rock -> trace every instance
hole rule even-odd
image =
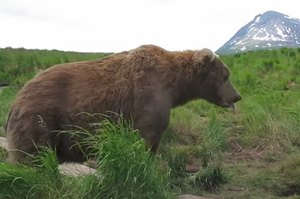
[[[0,137],[0,147],[5,149],[8,150],[8,144],[5,137]]]
[[[9,86],[10,84],[10,82],[0,82],[0,87]]]
[[[93,174],[97,171],[94,169],[81,164],[73,163],[65,163],[60,165],[59,164],[59,169],[62,174],[72,176],[78,176],[90,174]]]
[[[185,170],[187,173],[195,173],[199,171],[200,169],[200,165],[199,164],[195,164],[193,165],[186,165]]]
[[[203,197],[189,194],[185,194],[180,196],[179,195],[178,199],[213,199],[211,198]]]

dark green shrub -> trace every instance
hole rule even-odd
[[[267,72],[271,71],[274,67],[274,63],[271,59],[270,61],[263,61],[263,66],[265,70],[265,72]]]

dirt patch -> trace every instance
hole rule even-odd
[[[229,147],[231,152],[226,155],[229,161],[230,160],[234,161],[236,160],[253,161],[262,157],[263,157],[266,151],[259,148],[248,149],[244,149],[234,137],[230,137],[229,140]]]
[[[228,158],[232,160],[242,160],[246,161],[250,162],[248,161],[253,161],[258,159],[262,157],[263,157],[264,153],[264,151],[256,151],[254,148],[253,150],[249,149],[247,150],[243,150],[238,152],[234,152],[230,153],[230,154]]]

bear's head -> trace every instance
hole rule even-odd
[[[194,66],[198,74],[195,86],[197,86],[194,89],[198,90],[199,97],[219,106],[224,107],[233,107],[234,103],[241,100],[241,96],[236,90],[232,84],[230,80],[230,71],[228,67],[223,63],[219,56],[214,53],[208,49],[202,49],[202,50],[195,52],[193,58],[194,62]]]

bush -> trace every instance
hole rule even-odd
[[[159,156],[155,157],[146,147],[145,140],[140,138],[137,131],[133,129],[131,124],[126,122],[120,118],[116,125],[113,124],[107,120],[95,125],[97,125],[99,134],[93,137],[86,142],[90,146],[96,146],[92,153],[98,157],[97,161],[99,165],[98,171],[102,177],[99,186],[102,198],[167,198],[170,196],[168,190],[168,171],[167,173],[160,167],[161,157]]]

